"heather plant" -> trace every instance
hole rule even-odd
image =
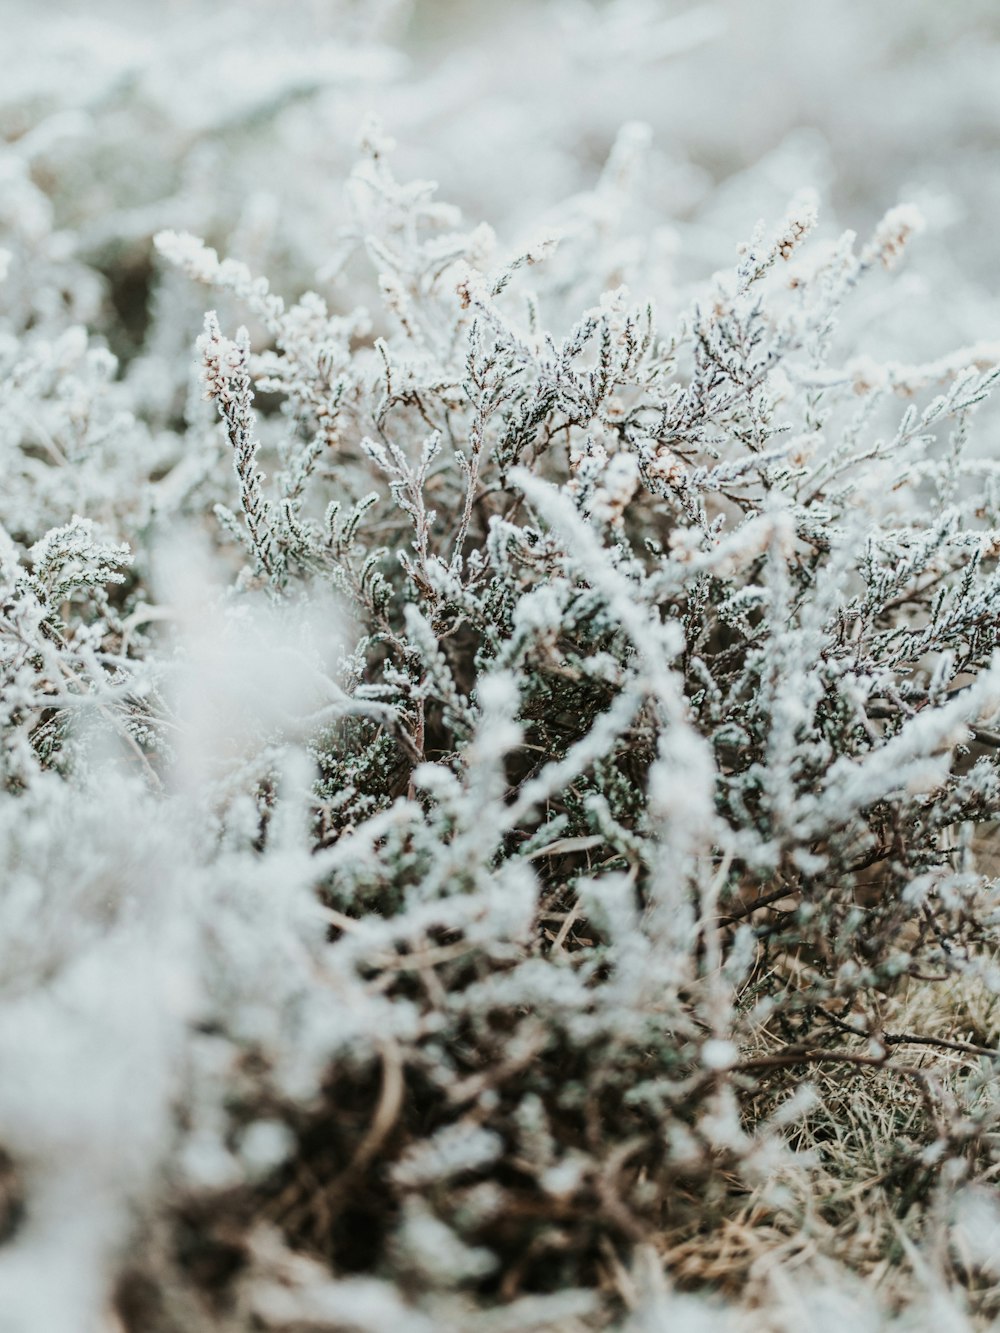
[[[512,243],[396,170],[396,147],[371,119],[321,254],[308,227],[271,281],[213,212],[148,204],[132,215],[134,244],[166,221],[142,259],[143,319],[124,319],[123,252],[88,241],[74,251],[18,137],[2,149],[15,189],[4,229],[0,534],[0,1328],[62,1330],[723,1328],[987,1326],[997,1313],[997,911],[991,847],[1000,791],[1000,479],[985,437],[1000,348],[987,340],[907,362],[869,349],[923,216],[899,204],[864,238],[822,230],[816,196],[801,191],[709,279],[679,278],[644,213],[658,164],[648,127],[626,124],[594,182]],[[288,100],[312,95],[292,81],[234,130],[242,152],[295,133]],[[303,254],[321,280],[302,292]]]

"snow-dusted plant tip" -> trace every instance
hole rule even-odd
[[[0,1328],[18,1333],[262,1330],[789,1328],[795,1289],[822,1324],[982,1327],[998,1313],[998,906],[992,828],[1000,807],[1000,470],[977,419],[1000,375],[1000,346],[941,347],[908,363],[870,343],[924,224],[916,207],[893,206],[867,240],[834,233],[811,191],[717,255],[711,279],[676,278],[633,206],[659,170],[648,128],[625,126],[596,185],[515,238],[465,220],[428,182],[399,180],[392,143],[368,121],[339,222],[269,243],[266,199],[228,228],[180,192],[69,239],[23,130],[0,146],[6,211],[0,212],[0,452]],[[306,100],[352,68],[326,54],[277,78],[274,101],[176,129],[179,170],[202,183],[222,136],[259,135],[277,161]],[[343,3],[344,41],[369,40],[358,6]]]

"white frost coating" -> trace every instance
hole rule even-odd
[[[936,789],[947,779],[953,747],[971,739],[969,723],[992,720],[1000,710],[1000,659],[995,658],[990,667],[974,683],[944,705],[926,711],[907,721],[896,735],[858,763],[842,759],[832,766],[824,792],[802,803],[801,826],[806,836],[817,836],[821,830],[841,819],[843,810],[867,807],[895,791],[904,790],[915,796]]]
[[[409,1188],[422,1188],[466,1171],[475,1171],[489,1167],[503,1155],[504,1143],[496,1133],[471,1125],[459,1123],[448,1127],[406,1154],[395,1167],[393,1173],[398,1183]]]
[[[0,1333],[225,1333],[241,1327],[514,1333],[518,1330],[957,1329],[995,1317],[997,869],[1000,483],[988,397],[996,382],[996,173],[984,172],[1000,114],[1000,50],[985,6],[717,1],[670,15],[653,2],[460,6],[383,0],[267,5],[70,6],[45,25],[23,0],[4,10],[0,167]],[[870,238],[840,231],[828,199],[879,222]],[[736,1292],[727,1305],[675,1292],[674,1279]],[[885,210],[905,181],[926,181],[913,202]],[[394,138],[361,108],[380,105]]]
[[[702,1061],[707,1069],[718,1071],[730,1068],[737,1062],[739,1051],[732,1042],[714,1039],[706,1042],[702,1049]]]

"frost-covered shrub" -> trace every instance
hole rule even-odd
[[[17,187],[4,220],[0,538],[0,1328],[71,1330],[789,1327],[793,1270],[815,1323],[888,1319],[862,1278],[890,1274],[885,1306],[921,1297],[934,1322],[995,1313],[996,1023],[996,894],[988,848],[1000,790],[1000,473],[973,421],[997,380],[1000,345],[985,341],[910,361],[870,352],[921,213],[894,206],[866,239],[819,232],[815,197],[803,191],[710,279],[680,278],[645,209],[662,182],[649,128],[627,124],[594,184],[531,228],[520,249],[394,171],[393,145],[371,121],[321,254],[310,223],[267,280],[220,197],[218,217],[151,191],[132,220],[149,307],[129,326],[121,232],[109,250],[86,235],[103,208],[45,179],[13,134],[2,159]],[[280,104],[241,122],[232,161],[299,135]],[[132,160],[104,122],[75,162]],[[169,61],[116,93],[135,116]],[[304,270],[344,278],[321,293],[295,286]],[[199,153],[178,139],[173,167],[182,177]],[[726,1310],[694,1297],[699,1286],[732,1298]]]

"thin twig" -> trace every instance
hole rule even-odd
[[[938,1037],[909,1033],[870,1033],[856,1028],[834,1014],[827,1013],[825,1018],[840,1031],[865,1040],[873,1040],[888,1046],[911,1044],[933,1047],[969,1054],[984,1056],[996,1059],[1000,1057],[1000,1049]]]
[[[718,919],[724,924],[739,920],[750,915],[757,910],[794,894],[795,890],[787,885],[759,897],[726,913]]]

